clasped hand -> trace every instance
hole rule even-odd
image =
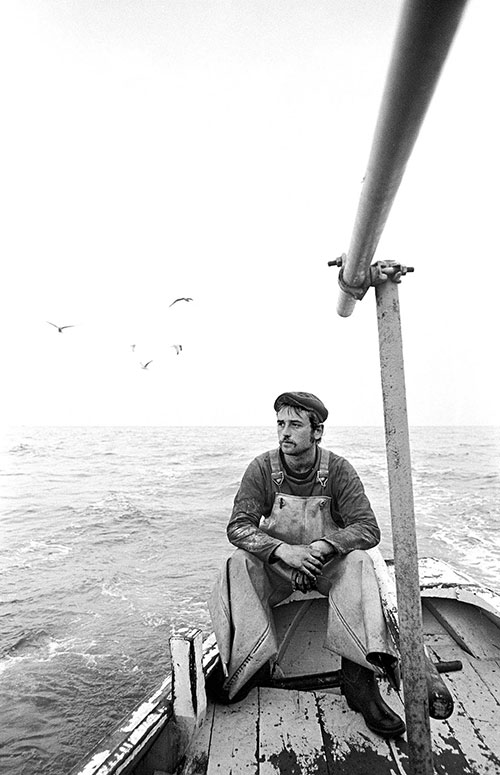
[[[303,592],[305,592],[315,587],[316,583],[316,578],[321,572],[322,567],[328,556],[332,554],[333,550],[332,546],[327,542],[323,540],[317,540],[308,545],[299,544],[295,545],[283,543],[276,549],[275,554],[278,558],[297,571],[294,575],[294,584],[296,588]]]

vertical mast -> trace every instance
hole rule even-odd
[[[377,314],[386,447],[397,596],[403,683],[411,775],[433,775],[429,712],[429,702],[426,676],[418,563],[417,543],[413,496],[409,434],[407,412],[398,284],[394,279],[400,267],[385,267],[387,280],[376,285]]]
[[[398,281],[406,271],[405,267],[379,264],[375,272],[370,266],[430,101],[466,4],[466,0],[406,0],[395,42],[350,245],[339,276],[340,291],[337,312],[343,317],[348,317],[371,284],[376,284],[377,312],[386,445],[403,674],[403,686],[408,737],[411,775],[433,775],[433,768],[422,625],[416,536],[398,290]]]

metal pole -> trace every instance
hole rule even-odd
[[[407,0],[403,10],[394,46],[364,182],[360,197],[355,223],[343,275],[337,310],[339,316],[348,317],[354,309],[356,294],[350,293],[349,289],[362,288],[414,145],[466,4],[467,0]]]
[[[377,317],[378,321],[380,360],[389,484],[401,650],[404,700],[409,748],[410,772],[414,775],[432,775],[433,770],[427,685],[426,680],[416,534],[414,511],[409,436],[405,388],[401,325],[398,292],[398,274],[395,281],[390,278],[376,286]]]

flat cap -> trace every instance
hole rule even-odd
[[[275,411],[279,411],[280,406],[286,405],[298,407],[310,411],[314,411],[322,423],[328,418],[328,411],[320,399],[313,394],[299,391],[300,392],[286,392],[279,395],[275,401],[274,406]]]

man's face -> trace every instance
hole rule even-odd
[[[283,407],[277,414],[277,427],[279,444],[281,449],[285,455],[296,456],[300,455],[310,450],[321,436],[321,431],[312,429],[310,420],[306,412],[300,408],[288,407]]]

